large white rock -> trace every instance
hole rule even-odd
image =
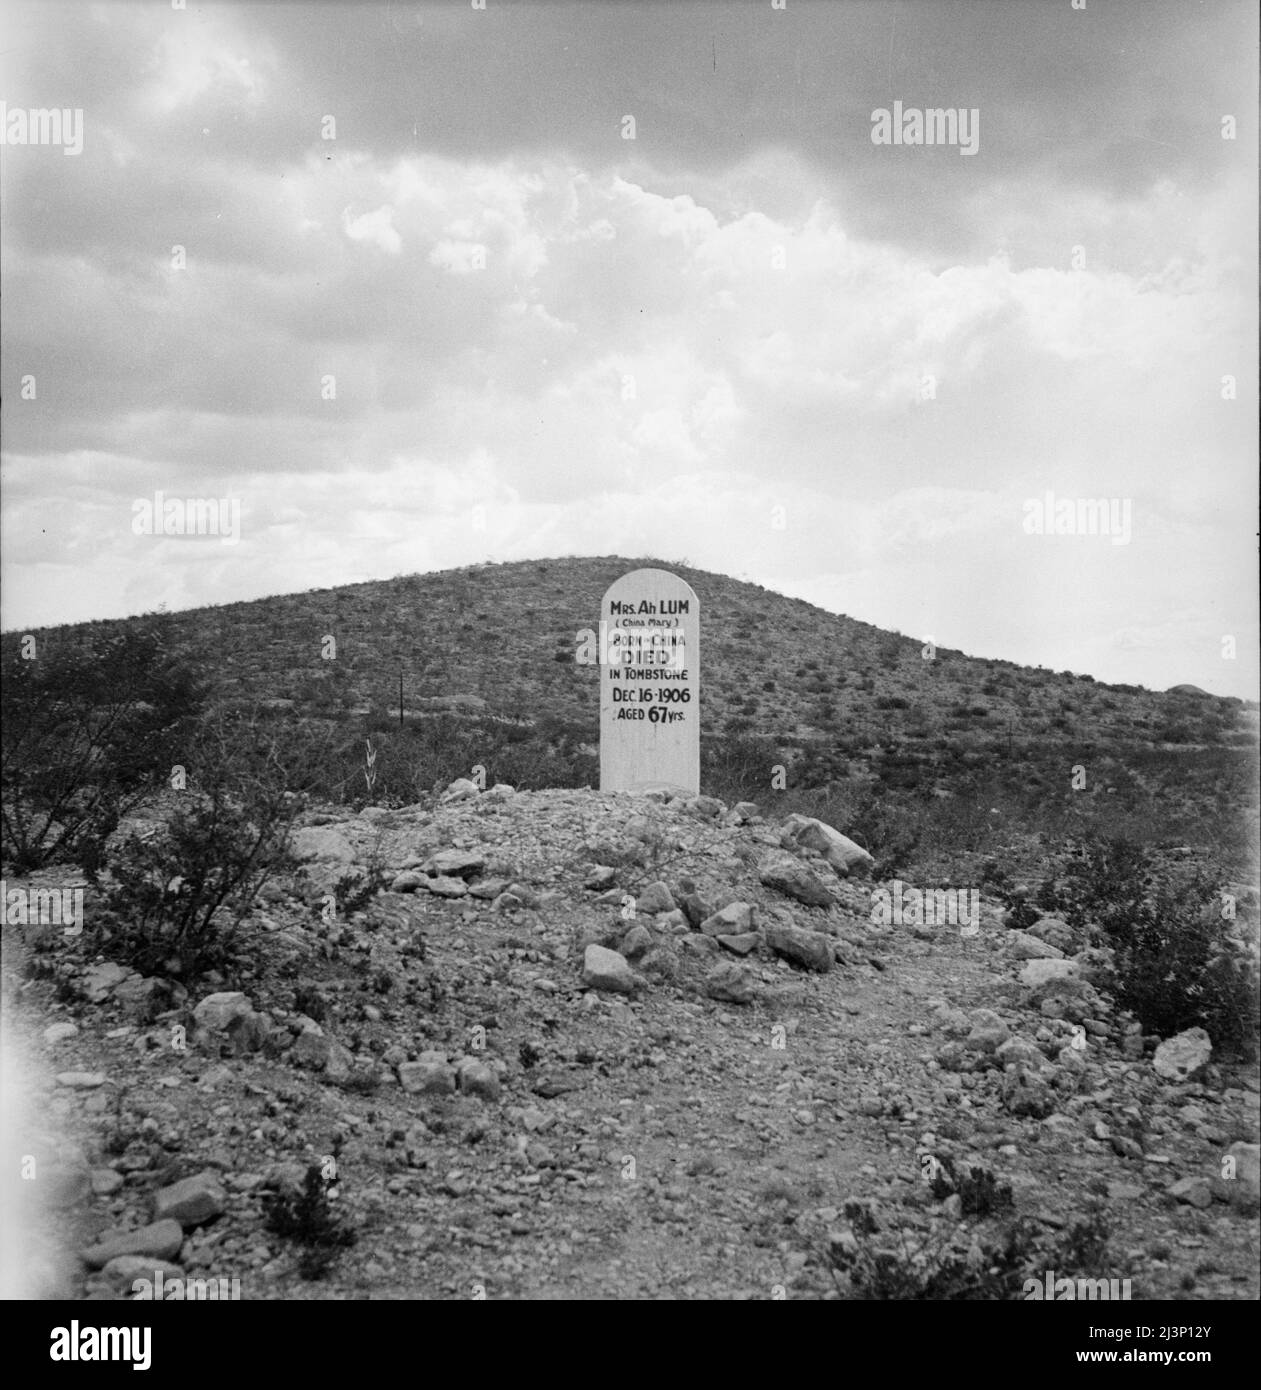
[[[705,977],[705,991],[707,996],[718,1001],[739,1004],[747,1004],[753,1001],[755,990],[752,973],[746,966],[732,962],[722,962],[713,968]]]
[[[1077,976],[1080,967],[1072,959],[1031,959],[1025,964],[1020,973],[1020,980],[1024,985],[1035,988],[1054,980],[1064,979]]]
[[[466,878],[478,875],[484,870],[486,862],[485,854],[477,850],[445,849],[430,855],[423,864],[423,871],[428,874],[446,877],[459,877]]]
[[[635,905],[638,912],[651,915],[673,911],[676,906],[674,898],[665,882],[656,881],[647,885],[644,890],[636,899]]]
[[[1051,959],[1063,959],[1064,952],[1051,944],[1023,931],[1012,931],[1007,938],[1007,944],[1014,958],[1018,960]]]
[[[964,1043],[964,1047],[971,1052],[993,1053],[1011,1038],[1010,1030],[1004,1021],[992,1010],[978,1009],[972,1015],[972,1027]]]
[[[292,834],[291,849],[296,859],[303,862],[316,861],[351,863],[355,857],[353,847],[343,834],[328,827],[301,827]]]
[[[756,909],[746,902],[738,901],[726,905],[701,923],[701,931],[708,935],[719,936],[737,935],[751,931],[756,927]]]
[[[782,842],[786,848],[803,848],[818,851],[839,875],[846,876],[852,872],[870,869],[876,862],[871,854],[834,828],[817,819],[794,813],[785,819]]]
[[[1163,1041],[1157,1048],[1153,1058],[1153,1068],[1161,1078],[1173,1081],[1187,1081],[1198,1075],[1209,1062],[1212,1051],[1210,1038],[1203,1028],[1195,1027]]]
[[[777,851],[768,855],[758,865],[759,878],[762,883],[808,906],[815,907],[831,907],[836,900],[819,877],[792,854],[786,851]]]
[[[85,973],[81,982],[82,991],[91,1003],[102,1003],[122,984],[135,976],[136,972],[109,961],[89,967]]]
[[[488,1100],[497,1100],[502,1092],[498,1074],[484,1059],[465,1056],[455,1062],[455,1067],[460,1091],[465,1094],[480,1096]]]
[[[767,945],[773,952],[805,968],[821,972],[831,971],[834,960],[832,942],[825,934],[780,921],[771,921],[762,928]]]
[[[195,1023],[209,1033],[222,1032],[235,1018],[253,1013],[252,1005],[248,997],[242,992],[231,991],[215,993],[207,996],[198,1003],[193,1012]]]
[[[619,953],[592,943],[585,950],[582,978],[584,985],[594,989],[632,994],[635,985],[633,973],[626,959]]]
[[[443,1094],[453,1092],[456,1087],[456,1074],[454,1069],[448,1065],[444,1054],[428,1052],[415,1062],[403,1062],[396,1068],[402,1089],[409,1094]]]
[[[227,1199],[218,1174],[212,1170],[205,1170],[161,1189],[154,1195],[154,1221],[170,1219],[178,1221],[184,1230],[204,1224],[222,1214],[226,1208]]]
[[[174,1260],[184,1241],[183,1230],[177,1221],[170,1218],[157,1221],[137,1230],[107,1232],[97,1243],[81,1252],[83,1260],[92,1268],[100,1268],[117,1257],[128,1255],[149,1256],[162,1260]]]

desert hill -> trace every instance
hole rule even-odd
[[[398,676],[402,673],[405,710],[417,715],[453,697],[476,697],[464,709],[535,721],[548,718],[584,724],[594,737],[599,689],[594,668],[573,666],[577,632],[598,622],[600,597],[613,580],[636,566],[671,568],[693,587],[701,601],[705,734],[753,733],[785,740],[840,737],[859,753],[896,741],[912,745],[947,734],[979,747],[997,743],[1116,739],[1147,747],[1245,742],[1241,701],[1209,696],[1209,705],[1183,703],[1177,696],[1205,693],[1187,685],[1162,693],[983,658],[941,647],[926,661],[923,643],[736,579],[658,560],[600,557],[489,564],[178,612],[165,619],[179,640],[207,655],[223,697],[287,701],[300,714],[342,716],[367,713],[398,716]],[[45,634],[69,639],[120,625],[114,621],[54,628]],[[329,634],[338,640],[335,659],[322,655]]]
[[[661,560],[601,556],[490,564],[133,619],[66,626],[35,634],[45,650],[103,640],[135,624],[156,624],[208,681],[214,701],[270,723],[293,786],[325,800],[405,804],[480,765],[489,779],[526,787],[591,786],[597,782],[598,671],[573,661],[579,632],[597,627],[601,595],[617,576],[642,565],[674,569],[701,599],[702,789],[731,798],[773,799],[780,810],[802,809],[850,826],[875,851],[910,843],[987,854],[1001,836],[1122,831],[1143,842],[1210,849],[1245,874],[1255,836],[1256,707],[1232,699],[1102,684],[1085,675],[1026,668],[938,647],[927,660],[923,643],[732,578]],[[374,748],[375,781],[367,787],[362,768],[368,740]],[[786,768],[786,786],[771,788],[776,767]],[[19,633],[2,638],[11,652]]]

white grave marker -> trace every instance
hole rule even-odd
[[[700,772],[699,743],[699,604],[693,589],[677,576],[661,569],[641,569],[622,576],[607,591],[602,599],[600,633],[600,790],[605,791],[640,791],[663,786],[691,795],[699,794]]]

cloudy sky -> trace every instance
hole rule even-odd
[[[1256,694],[1257,20],[1253,1],[1054,0],[633,3],[197,4],[46,3],[5,6],[0,76],[3,100],[3,626],[7,629],[261,596],[478,562],[573,554],[652,555],[730,574],[944,646],[1161,688],[1182,680],[1245,698]],[[136,505],[157,493],[239,505],[239,541],[135,534]],[[872,143],[874,111],[974,110],[975,147]],[[1125,536],[1030,534],[1027,501],[1115,499]],[[36,108],[82,111],[82,152],[32,142]]]

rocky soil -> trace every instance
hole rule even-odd
[[[1094,1212],[1107,1224],[1107,1274],[1131,1279],[1134,1299],[1258,1298],[1257,1072],[1219,1064],[1200,1035],[1147,1039],[1093,987],[1098,952],[1058,920],[1009,931],[997,904],[981,898],[979,923],[873,922],[873,892],[863,851],[816,821],[765,821],[752,805],[576,791],[518,792],[457,782],[436,807],[309,814],[295,838],[301,869],[269,884],[246,926],[254,957],[238,978],[173,987],[92,957],[57,929],[4,925],[6,1173],[7,1280],[29,1296],[127,1298],[139,1279],[237,1280],[240,1298],[839,1298],[852,1292],[832,1258],[864,1235],[856,1213],[873,1212],[893,1247],[938,1239],[967,1252],[999,1218],[969,1216],[925,1178],[977,1166],[1012,1188],[1014,1210],[1052,1237]],[[295,1192],[314,1163],[333,1223],[356,1237],[314,1278],[299,1241],[268,1228],[270,1198]],[[360,911],[337,912],[334,893],[377,874],[385,886]]]

